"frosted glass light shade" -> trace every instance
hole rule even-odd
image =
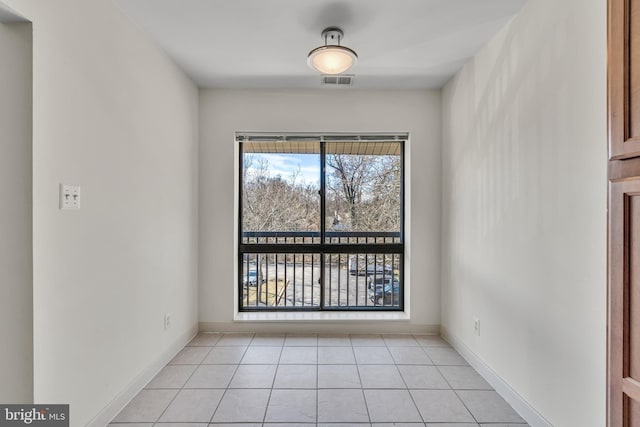
[[[343,73],[353,66],[357,59],[357,54],[352,50],[346,47],[337,45],[326,45],[317,48],[311,51],[308,56],[308,65],[323,74],[339,74]]]

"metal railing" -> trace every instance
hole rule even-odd
[[[324,242],[318,232],[244,232],[240,246],[239,281],[239,307],[241,311],[277,310],[403,310],[403,247],[400,233],[390,232],[326,232]]]
[[[313,231],[296,231],[294,232],[243,232],[243,244],[321,244],[321,233]],[[325,233],[325,243],[340,244],[380,244],[401,243],[401,234],[398,232],[343,232],[329,231]]]

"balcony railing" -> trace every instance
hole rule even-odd
[[[321,244],[321,232],[307,231],[309,232],[243,232],[243,244]],[[325,233],[325,243],[340,244],[396,244],[401,243],[401,236],[399,232],[343,232],[329,231]]]
[[[324,243],[319,232],[244,232],[240,246],[239,287],[239,306],[242,311],[263,310],[403,310],[403,253],[400,233],[390,232],[326,232]]]

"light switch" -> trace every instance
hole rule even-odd
[[[63,184],[60,184],[60,206],[59,206],[61,210],[76,210],[80,209],[80,198],[81,194],[80,190],[80,186]]]

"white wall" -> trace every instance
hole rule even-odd
[[[342,330],[394,330],[398,331],[423,330],[440,323],[440,271],[439,261],[440,239],[440,147],[441,111],[439,91],[366,91],[329,89],[302,91],[258,91],[202,90],[200,94],[200,259],[199,312],[201,325],[208,329],[249,330],[306,328],[299,324],[281,324],[274,326],[259,324],[233,324],[235,275],[233,266],[236,253],[234,246],[234,229],[235,215],[234,181],[238,170],[234,150],[234,131],[382,132],[387,131],[409,131],[412,137],[406,153],[408,194],[412,202],[407,217],[410,234],[407,238],[412,262],[408,273],[411,284],[411,320],[394,323],[367,322],[359,325],[353,322],[331,325]],[[312,330],[327,330],[330,326],[326,323],[306,324]]]
[[[34,0],[7,0],[8,5],[32,21],[34,29],[33,211],[34,241],[34,391],[36,403],[71,403],[71,426],[85,426],[112,401],[131,389],[132,384],[188,339],[197,327],[197,146],[198,93],[195,85],[108,0],[61,0],[53,2]],[[82,209],[76,212],[58,210],[58,183],[82,185]],[[163,329],[163,313],[173,313],[172,328],[165,333]]]
[[[32,292],[32,170],[31,162],[32,148],[32,88],[31,25],[27,23],[4,24],[0,22],[0,180],[0,198],[2,205],[0,216],[0,339],[2,346],[0,353],[0,402],[11,403],[28,403],[33,401],[33,325]]]
[[[443,278],[442,307],[444,332],[473,352],[555,427],[600,426],[605,425],[606,276],[606,2],[597,0],[530,0],[517,17],[447,84],[443,92]],[[481,319],[481,336],[473,335],[473,317]]]

